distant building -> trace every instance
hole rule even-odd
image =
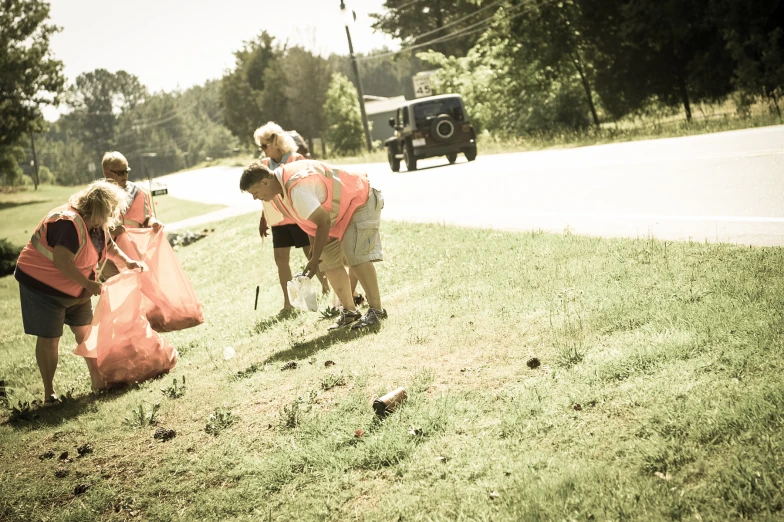
[[[366,114],[371,128],[370,132],[372,141],[378,140],[383,141],[394,135],[394,129],[390,127],[388,122],[389,118],[394,117],[398,107],[406,101],[405,96],[398,96],[390,98],[377,96],[365,95],[364,97]]]

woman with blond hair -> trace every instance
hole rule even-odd
[[[278,210],[273,202],[263,202],[263,209],[260,221],[259,232],[262,237],[267,237],[268,220],[272,225],[272,232],[274,259],[278,270],[280,284],[284,295],[284,303],[282,311],[290,310],[292,306],[289,300],[287,289],[287,284],[292,278],[290,263],[290,253],[291,247],[302,248],[306,258],[310,258],[310,242],[308,236],[296,223],[292,218],[283,216]],[[269,122],[254,132],[254,139],[260,149],[266,156],[261,162],[273,170],[284,164],[307,159],[297,152],[297,145],[293,138],[274,122]],[[329,287],[324,274],[319,273],[318,278],[322,285],[323,293],[329,292]]]
[[[83,342],[89,333],[92,320],[91,296],[100,294],[102,286],[97,280],[96,273],[107,258],[120,262],[130,269],[143,267],[137,262],[132,260],[115,245],[107,229],[117,224],[121,210],[128,204],[125,192],[115,184],[105,181],[96,181],[83,190],[71,196],[69,203],[50,211],[42,220],[18,258],[15,275],[19,283],[22,314],[25,333],[36,336],[36,358],[44,385],[45,403],[58,402],[53,383],[58,361],[58,349],[64,323],[70,326],[78,344]],[[104,384],[98,372],[96,359],[85,358],[94,389],[104,388]]]

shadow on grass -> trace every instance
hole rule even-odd
[[[29,201],[15,202],[12,201],[0,202],[0,210],[3,210],[20,206],[42,203],[48,202],[46,200],[33,200]]]
[[[277,324],[286,320],[286,319],[294,317],[300,314],[301,312],[297,310],[282,310],[275,315],[263,320],[257,321],[253,329],[254,333],[258,334],[262,333]]]
[[[18,431],[30,431],[59,425],[89,411],[96,411],[97,403],[114,399],[136,388],[133,384],[98,392],[92,392],[85,395],[64,399],[62,403],[51,405],[44,405],[37,402],[20,413],[14,413],[2,423]]]
[[[358,331],[346,328],[338,330],[330,331],[323,335],[312,340],[296,344],[290,348],[274,354],[265,360],[264,364],[283,361],[301,360],[306,359],[312,356],[316,353],[330,347],[335,344],[352,340],[365,335],[376,333],[379,328],[368,328]]]

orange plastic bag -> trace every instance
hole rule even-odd
[[[202,324],[204,320],[202,308],[191,283],[185,274],[174,252],[162,231],[154,232],[150,229],[129,229],[118,237],[118,246],[132,258],[143,261],[148,268],[142,274],[142,308],[153,329],[159,332],[177,331]]]
[[[74,354],[89,358],[96,358],[99,373],[107,384],[114,384],[140,382],[171,370],[178,362],[178,352],[158,333],[153,331],[141,308],[143,296],[141,292],[142,274],[137,270],[123,272],[109,279],[104,285],[96,307],[90,333],[82,344],[77,345]]]

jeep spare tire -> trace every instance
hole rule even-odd
[[[447,142],[454,136],[456,128],[454,119],[450,116],[446,114],[441,114],[432,120],[431,125],[431,136],[441,142]]]

